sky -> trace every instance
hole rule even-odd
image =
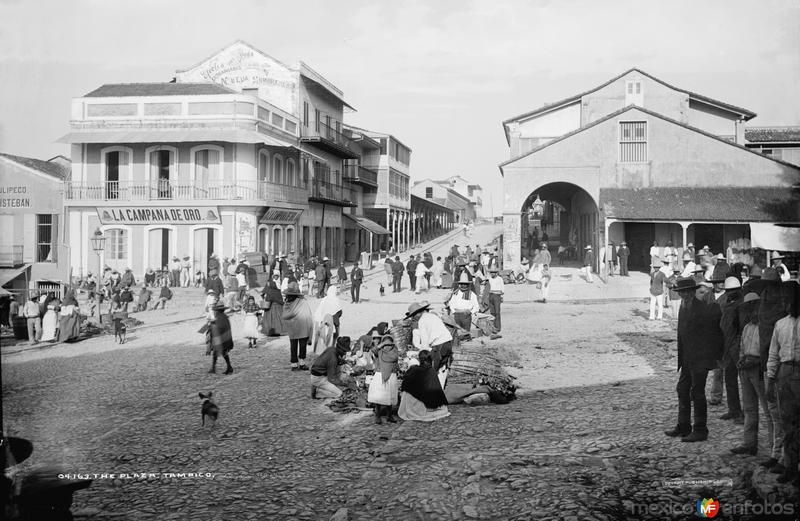
[[[240,38],[286,64],[304,61],[341,89],[356,112],[345,116],[345,123],[393,134],[412,149],[411,180],[438,179],[457,174],[484,187],[486,211],[501,214],[502,178],[497,165],[510,157],[501,121],[594,87],[635,66],[670,84],[757,112],[751,125],[800,125],[800,3],[795,0],[552,0],[305,0],[301,1],[221,0],[0,0],[0,152],[46,159],[58,154],[69,155],[69,146],[54,142],[69,131],[70,101],[105,83],[170,81],[175,71],[192,65]]]

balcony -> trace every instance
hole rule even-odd
[[[11,268],[19,266],[23,264],[23,245],[0,245],[0,268]]]
[[[378,188],[377,172],[354,164],[348,164],[344,166],[343,178],[347,181],[371,188]]]
[[[350,190],[341,185],[332,183],[318,179],[314,179],[311,183],[311,191],[308,198],[308,201],[347,207],[353,207],[357,206],[352,195]]]
[[[309,191],[302,187],[283,185],[262,181],[175,181],[162,179],[155,181],[126,181],[93,183],[65,182],[65,200],[80,202],[121,201],[206,201],[225,202],[237,201],[306,203]]]
[[[340,131],[318,120],[313,126],[307,127],[301,127],[301,132],[300,141],[312,144],[341,158],[348,159],[356,159],[360,157],[357,148],[354,144],[353,140],[345,135]]]

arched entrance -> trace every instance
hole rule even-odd
[[[559,245],[567,248],[566,261],[582,261],[584,247],[591,244],[595,251],[605,242],[601,236],[603,232],[597,204],[593,197],[584,189],[574,184],[566,182],[555,182],[543,185],[532,191],[524,201],[520,210],[519,234],[520,242],[519,247],[520,257],[530,258],[540,242],[546,239],[555,264]]]

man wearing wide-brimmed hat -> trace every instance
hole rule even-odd
[[[419,315],[414,344],[418,350],[431,350],[432,366],[437,372],[442,388],[444,388],[448,370],[452,357],[452,335],[439,316],[430,312],[430,305],[426,300],[418,303],[412,303],[409,307],[405,318],[412,318]]]
[[[626,241],[622,241],[618,249],[617,254],[619,258],[620,272],[620,276],[629,276],[628,269],[628,262],[630,254],[630,250],[628,246]]]
[[[663,320],[664,296],[664,288],[670,274],[670,269],[668,263],[664,263],[661,259],[654,259],[651,264],[650,291],[650,307],[649,320]],[[658,311],[656,317],[656,310]]]
[[[282,317],[285,323],[290,342],[290,366],[292,371],[307,370],[305,361],[309,339],[313,335],[314,320],[310,305],[301,292],[297,282],[288,283]]]
[[[496,266],[489,270],[490,275],[488,280],[489,290],[488,301],[489,313],[494,316],[494,329],[499,333],[501,329],[501,307],[502,297],[504,293],[504,283],[502,278],[498,276],[499,270]]]
[[[694,255],[688,251],[685,251],[682,257],[683,267],[681,271],[681,276],[685,278],[692,277],[697,265],[694,261]]]
[[[676,427],[664,433],[672,437],[681,436],[683,442],[696,442],[706,440],[708,436],[707,419],[707,406],[705,390],[708,371],[716,367],[722,353],[723,341],[722,332],[719,326],[721,311],[718,305],[709,304],[696,298],[694,293],[699,284],[692,278],[679,278],[674,286],[682,300],[678,321],[677,339],[678,343],[678,368],[680,375],[676,389],[678,396],[678,421]],[[694,422],[692,425],[692,409],[694,409]]]
[[[471,290],[471,282],[466,272],[462,270],[458,284],[458,289],[454,291],[447,304],[453,315],[455,322],[463,329],[470,331],[472,322],[472,316],[480,311],[477,295]]]
[[[173,256],[170,263],[169,267],[170,271],[170,286],[175,287],[180,286],[181,267],[181,263],[179,257]]]
[[[786,257],[778,252],[776,251],[772,253],[770,261],[772,266],[778,273],[780,280],[784,282],[790,280],[791,276],[790,272],[788,268],[783,262]]]
[[[740,281],[736,277],[730,276],[724,280],[724,289],[725,295],[720,304],[722,313],[720,323],[720,327],[723,333],[724,341],[724,351],[721,363],[721,368],[715,371],[721,375],[714,377],[720,379],[720,387],[724,379],[728,410],[720,419],[731,420],[740,424],[744,422],[739,394],[738,369],[736,365],[738,361],[741,341],[740,309],[743,298]]]

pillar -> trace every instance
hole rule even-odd
[[[680,224],[682,229],[682,243],[681,245],[683,250],[685,251],[687,247],[687,237],[688,227],[690,223],[681,222]],[[681,265],[679,262],[679,266]]]
[[[608,269],[611,258],[608,254],[609,234],[610,226],[613,222],[608,219],[604,219],[604,262],[605,274],[607,278],[609,273]]]

